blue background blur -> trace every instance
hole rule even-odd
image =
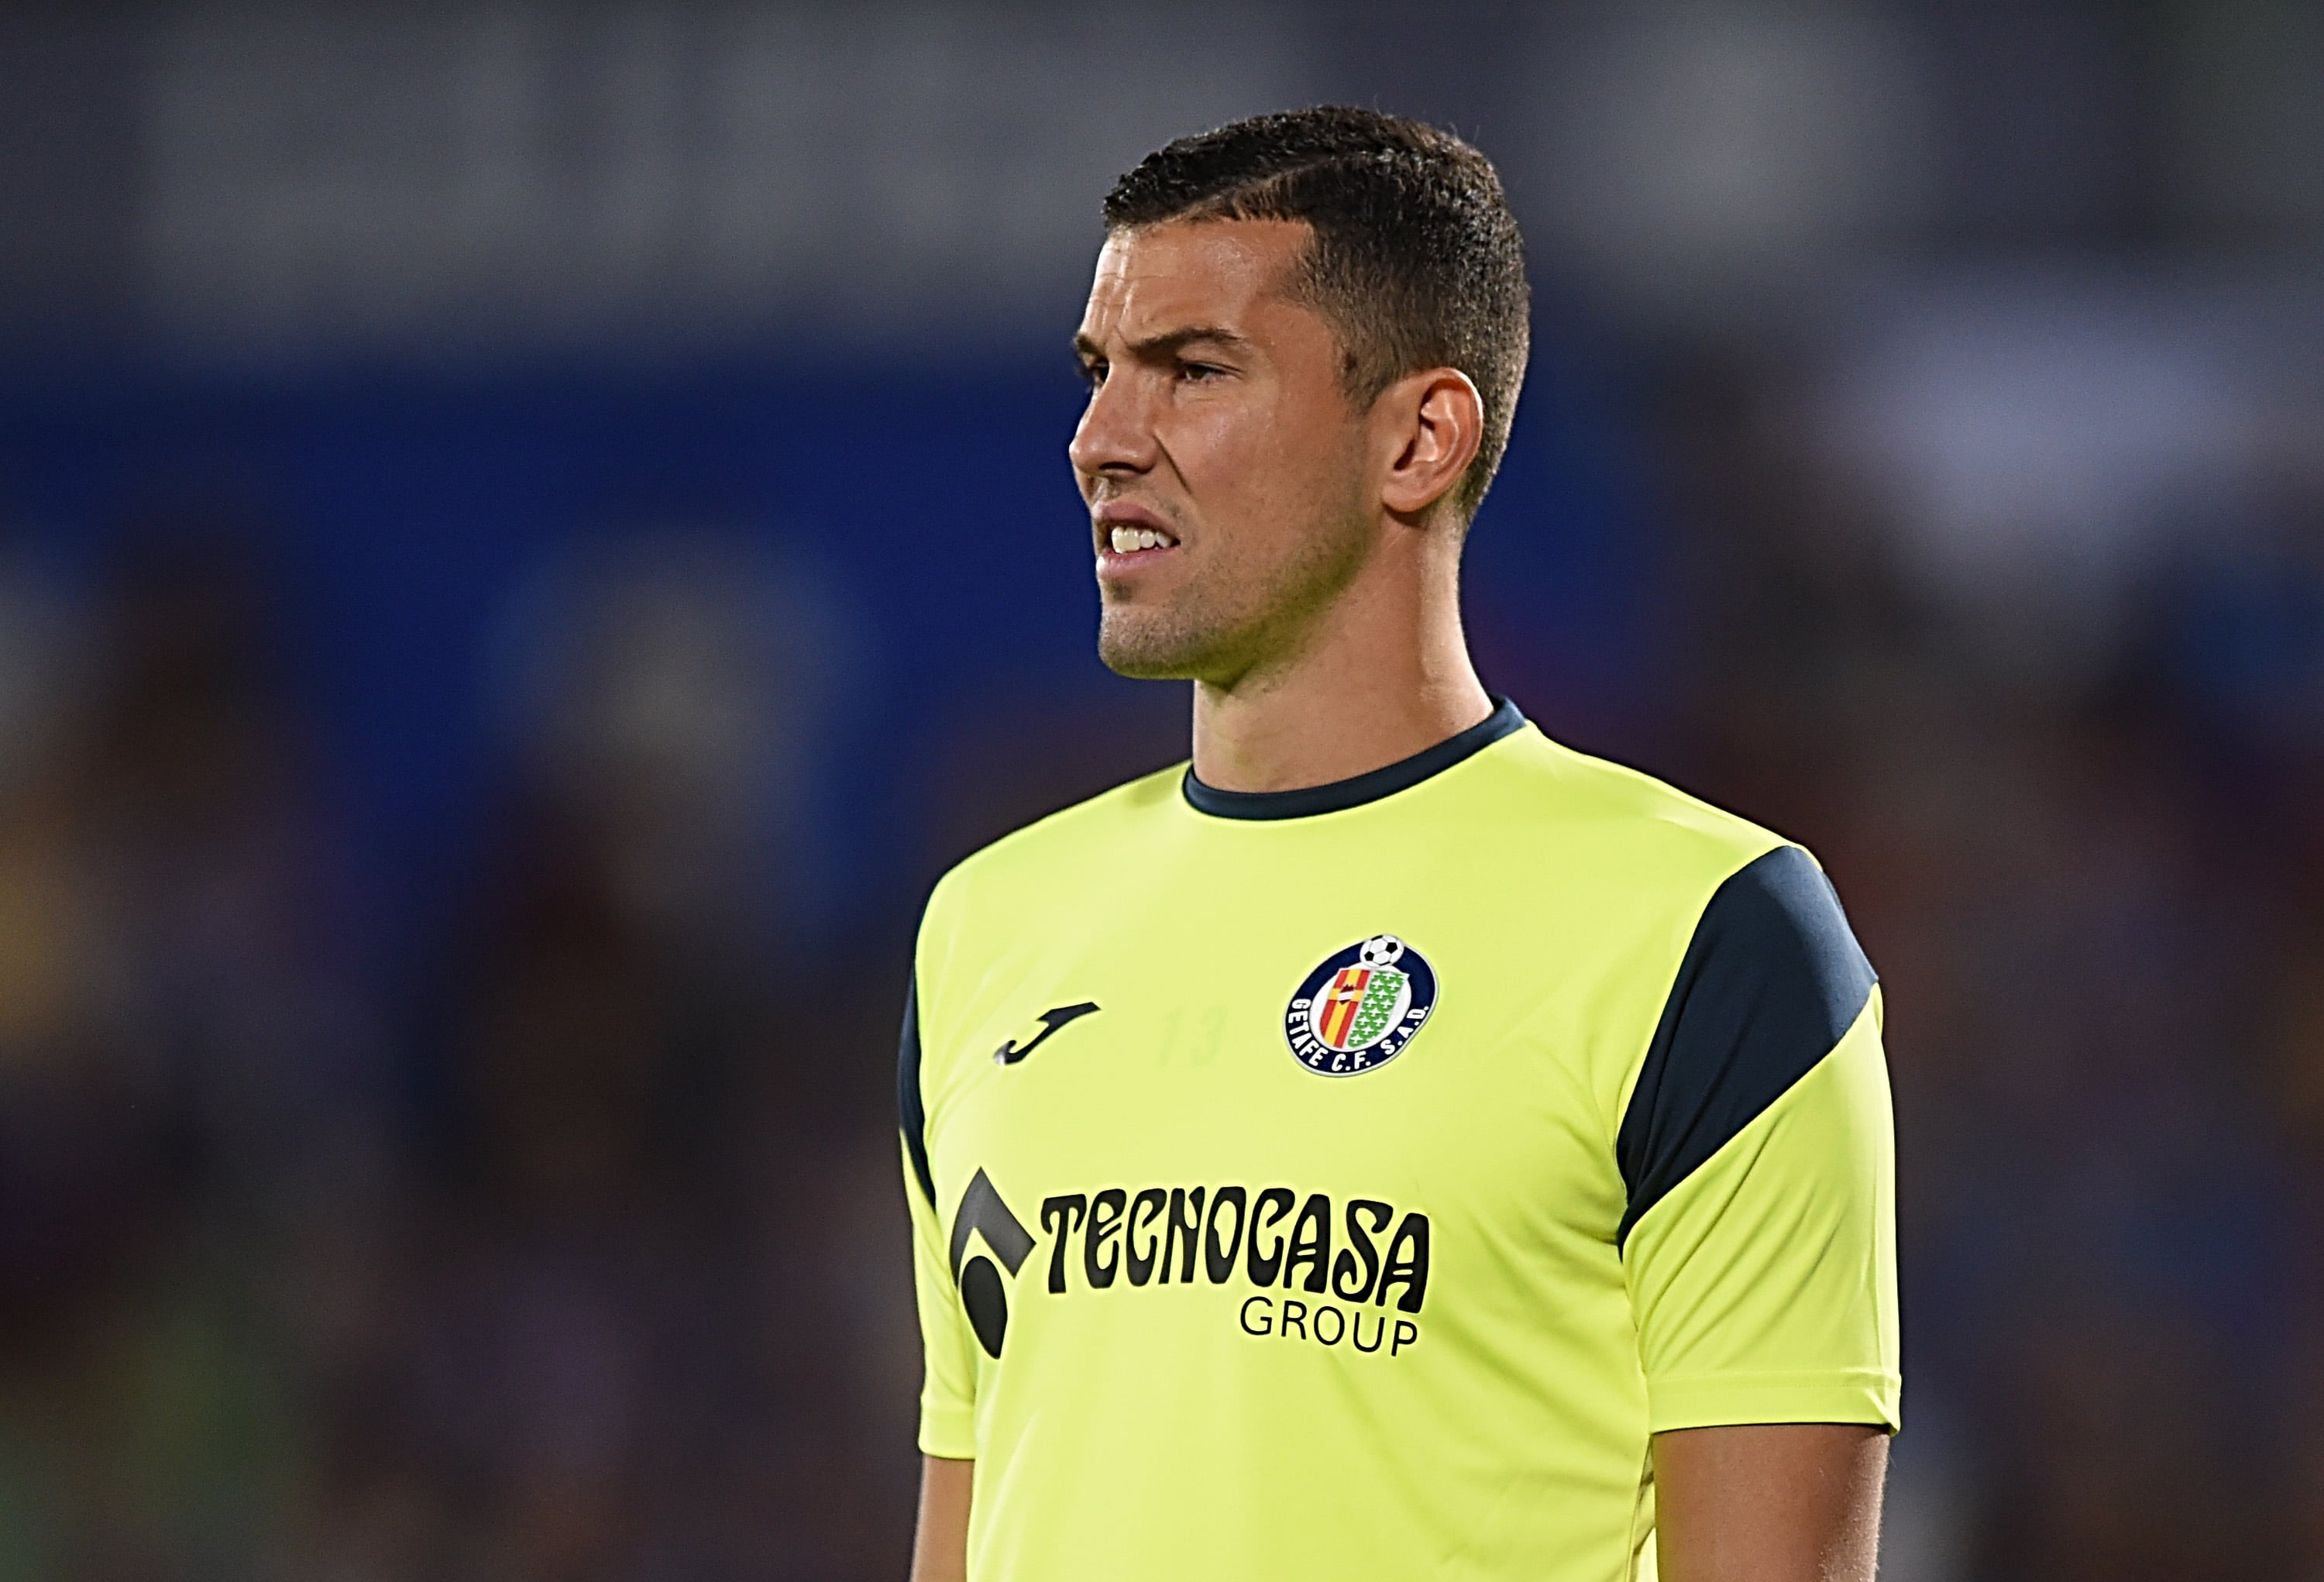
[[[1508,461],[1471,539],[1466,608],[1481,668],[1551,732],[1733,806],[1819,850],[1886,979],[1900,1128],[1910,1430],[1898,1445],[1884,1576],[1904,1580],[2324,1575],[2324,12],[2297,4],[1546,5],[705,7],[173,7],[0,16],[0,1577],[899,1577],[908,1535],[917,1358],[890,1106],[894,1023],[918,901],[945,865],[1018,822],[1184,754],[1185,696],[1098,667],[1085,532],[1061,454],[1080,396],[1066,355],[1110,179],[1167,136],[1269,106],[1353,98],[1456,125],[1501,164],[1536,264],[1536,354]]]

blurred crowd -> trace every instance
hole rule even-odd
[[[619,705],[699,624],[600,636],[599,731],[510,774],[469,893],[455,896],[415,983],[375,972],[312,731],[279,647],[280,587],[235,524],[171,519],[141,525],[93,595],[70,600],[24,564],[0,577],[0,1577],[892,1577],[901,1574],[910,1501],[913,1340],[897,1196],[889,1062],[901,958],[814,971],[694,876],[723,822],[663,731],[620,734]]]

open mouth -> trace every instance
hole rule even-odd
[[[1148,527],[1115,523],[1111,528],[1106,546],[1113,555],[1124,556],[1176,547],[1177,540],[1167,532]]]

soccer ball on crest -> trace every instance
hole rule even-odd
[[[1405,945],[1394,936],[1383,934],[1365,940],[1359,949],[1360,961],[1367,967],[1378,970],[1392,967],[1405,952]]]

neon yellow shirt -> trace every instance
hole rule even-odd
[[[1591,1582],[1654,1576],[1650,1434],[1687,1426],[1787,1421],[1898,1423],[1891,1124],[1876,983],[1821,872],[1801,849],[1643,776],[1553,745],[1505,703],[1490,720],[1412,760],[1339,785],[1277,794],[1219,792],[1172,769],[1056,815],[979,852],[937,885],[920,930],[899,1085],[926,1363],[919,1446],[930,1455],[975,1459],[968,1574],[978,1582],[1480,1578]]]

